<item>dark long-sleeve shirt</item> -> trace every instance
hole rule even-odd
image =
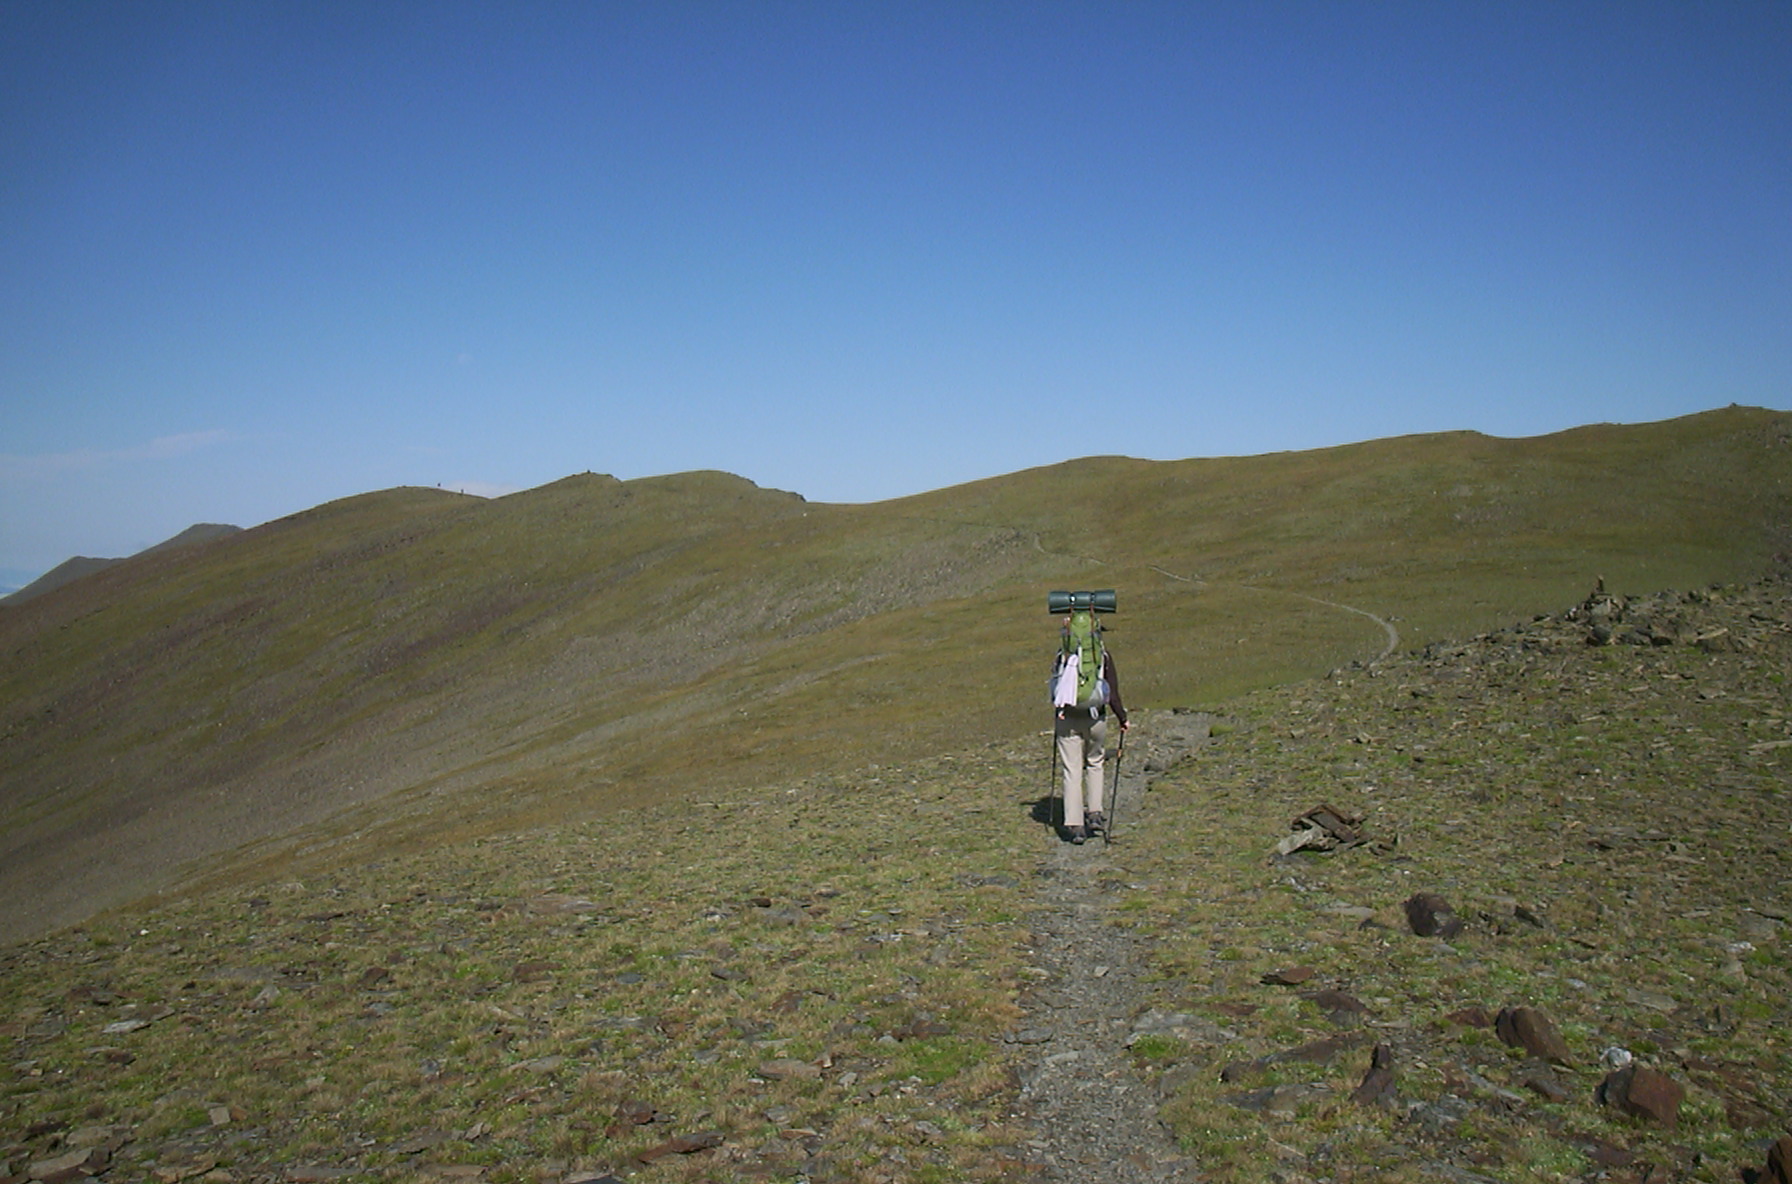
[[[1128,716],[1122,700],[1114,662],[1111,653],[1103,649],[1103,667],[1102,676],[1108,684],[1109,693],[1108,704],[1116,717],[1123,726],[1128,723]]]

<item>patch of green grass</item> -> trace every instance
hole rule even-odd
[[[894,1073],[903,1076],[914,1075],[927,1085],[937,1085],[984,1061],[989,1054],[988,1047],[977,1042],[949,1037],[906,1042],[900,1057],[892,1062]]]
[[[1174,1037],[1156,1033],[1146,1033],[1131,1043],[1131,1051],[1134,1058],[1143,1063],[1173,1063],[1183,1058],[1187,1052],[1186,1044]]]

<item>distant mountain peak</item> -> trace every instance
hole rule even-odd
[[[124,561],[120,558],[101,558],[74,556],[20,589],[0,598],[0,605],[16,605],[46,594],[75,580],[102,570]],[[224,524],[201,523],[190,526],[173,537],[145,549],[137,554],[150,554],[199,544],[240,532],[241,528]]]

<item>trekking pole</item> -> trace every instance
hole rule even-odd
[[[1107,805],[1107,819],[1103,831],[1104,848],[1111,844],[1112,836],[1115,823],[1120,785],[1121,767],[1127,730],[1122,728],[1113,763],[1113,782]]]
[[[1057,750],[1056,731],[1055,726],[1048,735],[1048,742],[1050,746],[1048,761],[1048,797],[1051,802],[1051,821],[1054,828],[1062,827],[1062,806],[1059,794],[1059,779],[1057,773]]]

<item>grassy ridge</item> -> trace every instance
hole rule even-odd
[[[873,506],[823,506],[714,472],[627,482],[587,474],[489,503],[432,490],[397,490],[350,499],[178,554],[145,555],[0,614],[1,895],[16,936],[192,875],[281,867],[303,842],[324,857],[594,814],[612,807],[919,756],[952,737],[991,743],[1035,723],[1045,587],[1114,586],[1124,590],[1114,637],[1135,704],[1208,703],[1378,654],[1386,637],[1368,613],[1395,623],[1406,645],[1519,619],[1576,597],[1600,574],[1617,588],[1689,585],[1749,575],[1792,544],[1792,416],[1738,408],[1680,420],[1510,442],[1457,433],[1263,457],[1159,463],[1110,458],[1077,461]]]
[[[682,1135],[707,1148],[654,1160],[655,1179],[873,1184],[1040,1179],[1033,1131],[1018,1116],[1018,1083],[1064,1044],[1023,1040],[1028,1030],[1090,1023],[1044,991],[1036,914],[1062,908],[1061,855],[1096,869],[1100,905],[1075,912],[1079,928],[1125,927],[1142,953],[1141,1007],[1184,1018],[1126,1043],[1138,1075],[1123,1104],[1155,1109],[1205,1179],[1243,1184],[1275,1177],[1412,1183],[1443,1178],[1550,1184],[1625,1166],[1633,1177],[1733,1181],[1790,1122],[1792,952],[1782,860],[1792,809],[1792,592],[1783,581],[1648,605],[1650,621],[1683,623],[1680,643],[1587,646],[1584,624],[1562,617],[1239,698],[1214,743],[1164,762],[1148,793],[1132,793],[1119,842],[1067,849],[1033,815],[1046,776],[1038,735],[950,746],[930,759],[732,789],[692,801],[404,852],[130,910],[0,952],[0,1036],[12,1072],[0,1084],[0,1164],[15,1173],[100,1141],[105,1179],[565,1181],[634,1168],[637,1158]],[[1673,1128],[1623,1115],[1595,1100],[1610,1045],[1670,1075],[1687,1091]],[[1266,857],[1292,816],[1322,799],[1365,815],[1368,844],[1328,856]],[[1522,1055],[1461,1010],[1542,1007],[1559,1025],[1570,1055],[1556,1066]],[[1448,941],[1410,933],[1399,903],[1417,890],[1444,892],[1468,926]],[[1394,1104],[1352,1101],[1375,1043],[1393,1050]],[[1147,766],[1176,715],[1140,711],[1128,760]],[[1303,994],[1316,986],[1350,992],[1365,1012],[1342,1024]],[[1300,963],[1314,976],[1294,990],[1264,977]]]

